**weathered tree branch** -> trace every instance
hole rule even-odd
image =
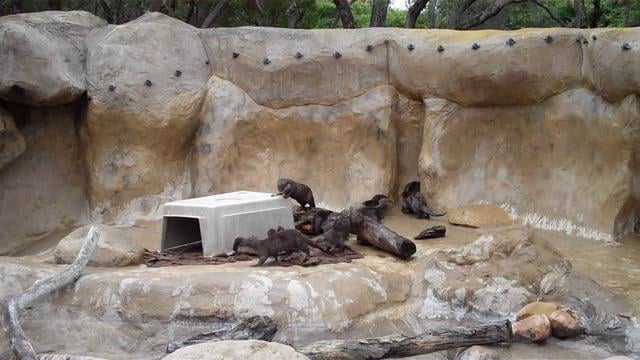
[[[479,13],[456,25],[456,29],[461,30],[466,30],[474,28],[484,23],[491,18],[497,15],[505,8],[511,5],[528,1],[529,0],[498,0],[493,3],[486,9],[480,13]]]
[[[210,27],[218,16],[225,10],[228,5],[230,0],[218,0],[212,7],[209,13],[203,22],[201,26],[202,28],[206,28]]]
[[[453,348],[477,345],[503,343],[511,343],[513,338],[511,323],[507,320],[498,323],[478,326],[470,328],[462,327],[429,331],[413,337],[406,337],[401,335],[355,340],[330,340],[317,342],[295,349],[313,360],[349,360],[382,359],[394,357],[400,358],[435,352]]]
[[[19,314],[23,310],[31,303],[43,296],[57,290],[78,279],[94,251],[99,238],[96,227],[91,227],[84,243],[75,261],[65,270],[48,278],[42,279],[37,281],[29,288],[22,293],[18,295],[10,297],[3,302],[2,307],[3,314],[2,325],[4,331],[11,345],[13,352],[18,360],[37,360],[38,358],[35,351],[23,331],[19,323]]]
[[[560,17],[553,13],[550,8],[545,5],[542,1],[538,0],[531,0],[532,2],[543,9],[549,16],[549,17],[563,27],[567,27],[567,23],[563,21]]]
[[[180,342],[174,342],[167,344],[166,353],[172,353],[180,348],[201,343],[228,340],[256,340],[271,341],[277,331],[277,326],[269,317],[263,316],[253,316],[242,320],[229,327],[225,328],[209,333],[200,334]]]

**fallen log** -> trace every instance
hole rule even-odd
[[[38,358],[34,349],[22,329],[19,322],[19,315],[21,311],[28,307],[30,303],[45,295],[57,290],[77,280],[80,276],[82,271],[87,264],[96,247],[99,238],[96,227],[91,227],[84,243],[77,257],[71,265],[63,271],[50,277],[36,281],[33,285],[19,295],[13,296],[6,299],[2,304],[2,327],[8,339],[14,354],[17,360],[37,360]],[[53,356],[50,354],[45,358]]]
[[[510,321],[506,320],[498,323],[483,325],[475,327],[459,327],[451,329],[434,330],[412,337],[398,335],[357,340],[334,340],[320,341],[295,349],[313,360],[355,360],[397,358],[413,356],[435,352],[453,348],[502,343],[512,343],[513,334]]]
[[[213,332],[200,334],[183,341],[169,343],[166,348],[166,353],[171,353],[181,348],[188,346],[202,343],[229,340],[256,340],[271,341],[277,331],[277,326],[269,317],[263,316],[253,316],[248,318],[243,319],[229,327],[226,327]]]
[[[407,259],[416,252],[416,246],[414,242],[398,234],[374,219],[370,217],[363,215],[359,208],[353,207],[342,212],[339,216],[349,216],[351,223],[351,232],[356,234],[358,243],[362,245],[367,245],[375,247],[397,256],[403,259]]]
[[[310,207],[305,207],[297,206],[293,208],[293,215],[296,229],[305,234],[310,235],[320,235],[323,231],[322,226],[327,219],[333,212],[329,210],[317,207],[312,208]]]

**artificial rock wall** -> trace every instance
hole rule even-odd
[[[438,210],[474,202],[495,202],[533,225],[605,240],[634,230],[640,212],[637,156],[640,77],[640,29],[527,29],[513,32],[386,29],[332,30],[300,30],[261,28],[199,29],[155,12],[123,25],[111,25],[85,12],[46,12],[0,18],[0,101],[2,121],[0,128],[0,253],[12,251],[36,237],[66,226],[76,226],[89,221],[125,223],[156,214],[163,201],[242,189],[272,191],[277,176],[296,178],[311,185],[320,204],[340,209],[377,193],[396,193],[405,182],[421,178],[424,192]]]

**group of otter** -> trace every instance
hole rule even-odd
[[[237,254],[239,247],[249,247],[257,253],[259,260],[254,266],[261,266],[272,256],[278,264],[278,256],[283,256],[300,250],[305,253],[304,263],[309,258],[311,246],[331,256],[331,252],[335,250],[342,252],[346,249],[351,250],[345,243],[348,239],[351,228],[351,220],[347,211],[335,212],[315,207],[315,202],[312,191],[309,186],[290,179],[278,179],[277,184],[278,193],[271,195],[292,198],[300,204],[298,211],[294,210],[294,218],[296,222],[296,229],[285,229],[281,227],[268,230],[266,239],[259,239],[253,236],[247,238],[239,237],[234,240],[233,251]],[[421,219],[428,219],[432,216],[442,216],[447,213],[438,214],[430,210],[424,197],[420,191],[420,182],[414,181],[406,185],[401,195],[401,209],[403,213],[412,214]],[[379,222],[384,217],[387,210],[393,202],[386,195],[378,194],[357,208],[358,212]],[[306,213],[310,210],[314,210],[312,224],[308,224],[308,219],[300,219],[300,213]],[[310,238],[299,230],[318,236]],[[426,237],[434,237],[431,231]],[[428,229],[417,236],[422,236]]]

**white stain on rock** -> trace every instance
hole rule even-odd
[[[268,295],[273,286],[273,282],[269,277],[258,274],[250,274],[248,278],[252,279],[233,284],[230,290],[231,293],[236,293],[233,300],[233,311],[236,316],[252,316],[256,315],[267,316],[273,316],[274,314]]]
[[[535,228],[546,230],[551,230],[564,232],[568,235],[573,235],[599,241],[611,242],[615,242],[612,235],[598,230],[575,224],[573,221],[565,218],[551,218],[547,216],[532,212],[524,214],[519,214],[515,208],[510,204],[504,203],[500,207],[504,210],[515,220],[521,220],[525,225],[529,225]]]

